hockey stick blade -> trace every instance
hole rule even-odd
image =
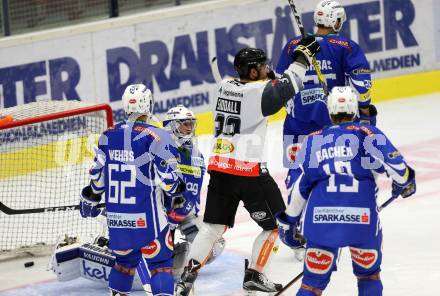
[[[41,208],[25,209],[13,209],[8,207],[0,201],[0,210],[6,214],[8,215],[27,214],[41,213],[50,212],[55,212],[66,211],[79,210],[79,205],[60,206],[58,207],[45,207]],[[97,208],[104,208],[105,204],[103,202],[102,204],[98,204]]]
[[[304,273],[303,271],[294,278],[285,286],[273,296],[277,296],[280,295],[288,289],[295,283],[300,279],[301,279]]]
[[[211,61],[211,68],[214,79],[216,83],[218,83],[222,81],[222,77],[219,70],[217,58],[215,57],[213,57]]]

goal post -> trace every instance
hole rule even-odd
[[[80,190],[89,183],[88,170],[93,160],[93,146],[97,144],[98,136],[109,127],[113,125],[112,110],[108,104],[94,104],[77,101],[41,101],[0,110],[0,117],[9,119],[0,122],[0,255],[19,253],[23,251],[30,252],[34,250],[50,249],[58,240],[66,235],[78,237],[92,237],[102,232],[102,224],[96,219],[82,219],[75,207],[79,202]]]

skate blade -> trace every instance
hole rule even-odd
[[[277,292],[270,292],[256,291],[242,290],[244,291],[243,295],[248,296],[260,296],[258,295],[265,296],[273,296],[277,294]]]

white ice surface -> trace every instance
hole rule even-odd
[[[439,296],[440,272],[440,182],[440,134],[438,130],[440,123],[440,94],[436,94],[409,99],[392,101],[378,105],[379,115],[378,125],[401,151],[417,173],[417,194],[411,198],[396,200],[380,214],[384,233],[382,276],[385,296]],[[250,256],[252,241],[259,232],[258,226],[251,220],[241,206],[236,217],[236,226],[225,234],[227,242],[226,250],[219,260],[208,266],[202,271],[196,283],[197,294],[205,296],[242,295],[240,288],[243,276],[243,259]],[[0,295],[55,295],[109,295],[107,290],[91,282],[81,279],[63,283],[56,282],[54,275],[44,269],[49,258],[22,259],[0,263]],[[357,295],[356,282],[351,270],[351,262],[348,251],[343,250],[337,272],[333,274],[332,279],[324,295]],[[286,247],[282,245],[269,271],[269,277],[275,281],[285,284],[302,270],[302,264],[295,261],[293,253]],[[282,189],[285,171],[281,167],[281,122],[271,124],[268,140],[272,145],[271,153],[275,158],[269,158],[271,172]],[[380,200],[384,201],[390,196],[389,181],[382,179]],[[295,295],[299,284],[297,283],[284,295]],[[32,268],[24,268],[23,263],[32,260],[36,263]],[[139,291],[132,295],[145,295]]]

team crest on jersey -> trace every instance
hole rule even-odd
[[[350,247],[351,257],[354,263],[355,263],[363,268],[367,269],[372,267],[376,262],[378,258],[378,254],[377,250],[373,249],[357,249],[359,248]]]
[[[306,250],[305,263],[306,267],[310,272],[318,274],[326,274],[331,269],[334,258],[334,254],[328,251],[314,248],[311,248]]]
[[[213,152],[217,154],[224,154],[231,153],[233,152],[235,148],[232,142],[229,141],[225,139],[217,139],[215,144],[214,145]]]
[[[149,259],[153,258],[158,255],[161,249],[161,245],[159,241],[159,240],[156,239],[147,246],[141,249],[141,251],[143,255],[144,258]]]

